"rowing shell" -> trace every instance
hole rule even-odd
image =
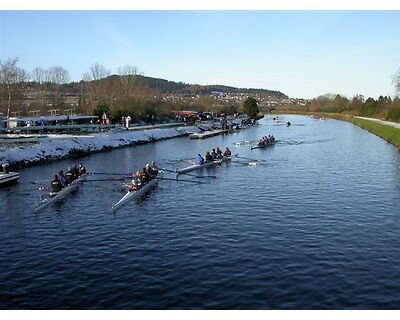
[[[266,144],[258,144],[257,146],[251,147],[251,150],[259,148],[264,148],[269,147],[275,145],[276,141],[275,142],[271,142]]]
[[[34,211],[38,211],[42,209],[50,204],[63,198],[72,191],[76,189],[80,186],[82,182],[86,180],[86,178],[87,174],[84,174],[77,179],[75,180],[69,185],[65,187],[60,191],[56,193],[49,192],[49,196],[51,197],[42,200],[39,204],[34,210]]]
[[[129,191],[125,194],[123,198],[122,198],[116,203],[112,206],[112,209],[115,209],[126,203],[128,200],[132,199],[136,199],[143,195],[153,187],[158,181],[157,177],[153,179],[139,189],[135,191]]]
[[[217,165],[219,165],[223,162],[230,161],[235,156],[237,156],[237,154],[229,157],[225,157],[221,159],[214,160],[209,162],[207,162],[201,165],[197,165],[195,164],[191,166],[185,168],[179,169],[176,170],[177,173],[180,174],[186,173],[192,171],[200,169]]]

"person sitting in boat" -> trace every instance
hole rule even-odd
[[[288,120],[287,125],[288,127],[292,125],[291,124]]]
[[[74,175],[71,170],[71,167],[68,167],[67,170],[66,174],[65,172],[65,176],[67,184],[67,185],[71,184],[74,180]]]
[[[143,168],[142,172],[141,170],[139,174],[140,174],[141,181],[143,184],[147,183],[150,179],[148,178],[150,178],[147,172],[146,173],[146,168]]]
[[[222,151],[218,148],[220,147],[217,147],[216,154],[216,159],[222,159],[223,157]]]
[[[204,164],[204,158],[200,155],[202,154],[198,154],[195,160],[196,165],[200,165]]]
[[[86,169],[82,163],[80,163],[78,169],[79,173],[79,177],[80,176],[84,174],[86,174],[87,170],[86,172]]]
[[[217,154],[214,148],[213,147],[211,154],[212,160],[215,160],[217,156]]]
[[[271,142],[275,142],[275,138],[272,134],[271,137]]]
[[[61,181],[60,181],[58,176],[56,175],[55,175],[53,180],[51,184],[51,187],[52,193],[57,193],[61,191],[63,187]]]
[[[152,169],[154,173],[154,175],[157,175],[159,170],[158,169],[157,165],[156,165],[155,161],[152,161],[151,166]]]
[[[73,165],[72,166],[71,171],[73,175],[73,180],[76,180],[79,176],[79,170],[76,164],[75,164]]]
[[[223,156],[226,157],[230,157],[232,154],[229,148],[227,147],[224,152]]]
[[[148,175],[149,176],[149,180],[154,179],[152,178],[156,175],[155,174],[153,170],[148,163],[147,165],[146,163],[145,171]]]
[[[131,184],[130,191],[134,191],[140,189],[140,188],[142,184],[140,179],[138,175],[139,173],[139,171],[133,174],[133,178]]]
[[[213,158],[209,151],[207,151],[205,157],[205,163],[213,161]]]
[[[66,178],[62,169],[61,171],[60,169],[58,177],[60,182],[61,182],[62,187],[64,187],[68,185]]]

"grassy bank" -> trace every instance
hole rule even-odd
[[[393,144],[400,149],[400,129],[379,123],[367,120],[351,117],[348,121],[374,134],[375,134],[389,142]]]
[[[351,115],[347,114],[332,113],[310,112],[306,112],[280,111],[279,114],[294,114],[311,115],[322,116],[335,119],[349,122],[362,128],[382,138],[388,142],[394,145],[400,149],[400,129],[372,121],[356,118]]]

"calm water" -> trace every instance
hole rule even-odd
[[[132,202],[114,213],[109,209],[122,195],[119,181],[86,183],[64,201],[35,214],[32,210],[41,194],[30,181],[46,179],[72,161],[62,161],[21,170],[22,179],[19,184],[0,190],[0,308],[38,308],[221,309],[396,309],[400,308],[400,154],[395,148],[379,138],[350,124],[333,120],[319,121],[299,116],[282,116],[282,121],[292,121],[292,127],[273,123],[271,116],[261,120],[259,127],[224,136],[219,136],[202,141],[181,138],[91,155],[81,159],[92,172],[130,172],[153,159],[157,159],[161,167],[172,169],[189,165],[175,160],[189,158],[212,147],[230,147],[244,157],[267,160],[251,167],[243,160],[203,172],[216,175],[217,179],[199,179],[204,185],[164,180],[141,201]],[[282,142],[271,148],[251,150],[249,145],[235,147],[234,142],[254,139],[271,132]]]

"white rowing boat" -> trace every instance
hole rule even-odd
[[[176,170],[176,173],[181,174],[200,169],[217,165],[220,165],[222,162],[231,161],[234,156],[237,156],[237,154],[229,157],[225,157],[221,159],[219,159],[204,163],[205,164],[199,165],[195,164],[191,166],[185,168],[179,169]]]
[[[0,172],[0,186],[7,185],[17,181],[20,177],[19,173],[15,172],[7,172],[9,173]]]
[[[146,184],[144,185],[139,189],[134,191],[130,191],[130,190],[125,194],[123,198],[122,198],[116,203],[112,206],[112,209],[116,209],[127,202],[128,200],[132,199],[136,199],[142,196],[143,195],[153,187],[158,181],[157,177],[159,177],[159,174],[158,176],[154,178]]]
[[[72,191],[76,189],[80,186],[82,182],[86,180],[87,174],[84,174],[77,179],[75,180],[69,185],[65,187],[60,191],[56,193],[50,192],[48,198],[43,199],[35,209],[35,211],[38,211],[42,209],[50,204],[55,202],[63,198]]]

